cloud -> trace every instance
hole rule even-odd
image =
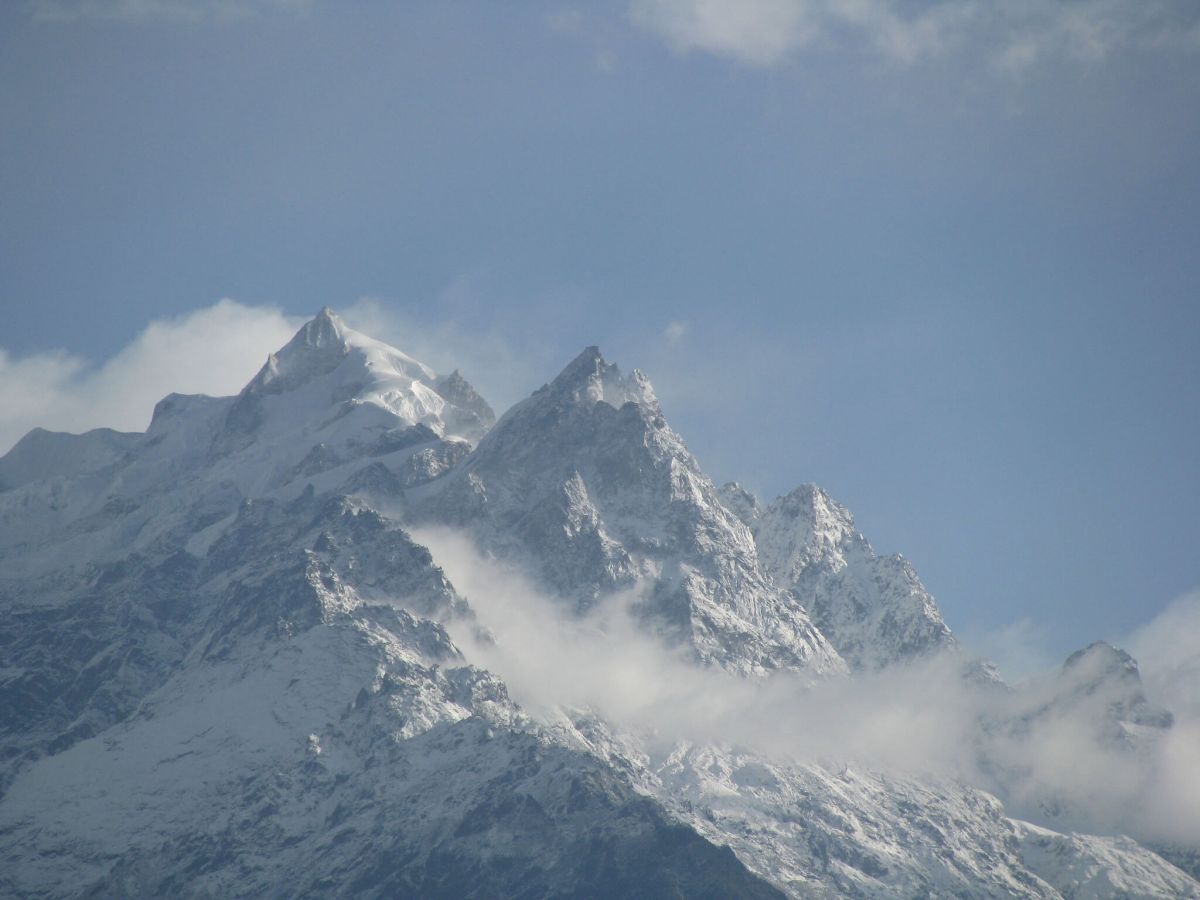
[[[1142,0],[1136,4],[1117,0],[1079,0],[1067,4],[1056,0],[1012,0],[1003,4],[982,0],[941,0],[905,5],[887,0],[632,0],[630,10],[632,21],[681,52],[703,51],[753,66],[779,65],[803,50],[851,46],[893,63],[910,64],[952,52],[964,52],[986,59],[999,71],[1018,72],[1049,58],[1096,62],[1122,47],[1196,46],[1200,8],[1190,0]]]
[[[446,529],[418,529],[413,536],[427,547],[494,637],[494,643],[479,641],[468,622],[450,629],[469,660],[496,673],[506,682],[514,699],[544,723],[560,722],[564,711],[588,709],[665,751],[677,740],[734,745],[780,763],[864,764],[878,771],[956,779],[1000,795],[1011,813],[1060,829],[1110,830],[1193,845],[1200,839],[1200,721],[1185,718],[1165,733],[1152,728],[1138,737],[1136,748],[1113,736],[1116,726],[1105,714],[1124,688],[1116,682],[1098,682],[1090,691],[1053,673],[1009,692],[961,678],[961,659],[948,655],[880,674],[816,682],[785,674],[761,680],[739,679],[714,668],[695,667],[688,658],[661,645],[630,612],[633,591],[606,598],[581,619],[518,570],[481,555],[465,535]],[[1192,624],[1196,609],[1189,605],[1161,624]]]
[[[679,342],[687,333],[688,327],[686,323],[678,321],[673,321],[668,324],[664,330],[663,335],[666,341],[669,345],[673,345]]]
[[[1200,603],[1200,588],[1179,597],[1151,621],[1134,632],[1127,642],[1130,652],[1137,660],[1149,694],[1177,714],[1200,722]]]
[[[823,21],[816,4],[797,0],[670,0],[635,0],[631,6],[633,21],[638,25],[657,34],[679,51],[702,50],[729,57],[748,64],[765,66],[779,62],[796,49],[806,46],[821,34]]]
[[[233,21],[271,12],[300,12],[311,7],[313,0],[34,0],[32,7],[34,17],[40,20],[67,23],[90,19],[101,19],[134,21],[165,20],[180,22]]]
[[[993,662],[1007,679],[1021,679],[1044,672],[1061,664],[1063,660],[1054,656],[1049,649],[1050,633],[1044,625],[1025,617],[996,629],[976,634],[969,631],[957,631],[959,636],[973,652]]]
[[[98,365],[62,350],[19,356],[0,348],[0,454],[33,427],[77,432],[103,426],[124,430],[143,430],[147,425],[155,403],[169,392],[227,395],[238,392],[264,362],[268,354],[287,342],[301,322],[273,308],[248,306],[228,299],[180,317],[156,320],[109,360]]]
[[[811,691],[808,679],[784,674],[762,682],[736,678],[719,669],[698,667],[684,654],[663,646],[631,612],[636,590],[604,598],[582,619],[564,613],[568,606],[547,594],[520,571],[480,554],[468,537],[454,530],[425,528],[414,531],[493,636],[494,642],[479,642],[470,623],[451,626],[455,641],[469,656],[503,678],[517,701],[540,718],[552,720],[559,709],[591,709],[635,732],[654,733],[667,740],[727,741],[735,734],[737,744],[777,754],[835,760],[867,760],[912,771],[955,767],[947,751],[966,744],[962,730],[971,720],[947,685],[956,681],[948,676],[954,660],[936,660],[928,667],[892,672],[886,677],[833,681]],[[929,703],[930,690],[944,702]]]

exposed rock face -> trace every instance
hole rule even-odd
[[[716,489],[665,421],[646,378],[622,374],[593,348],[492,427],[491,409],[457,373],[441,378],[399,351],[351,331],[326,309],[296,335],[236,398],[166,396],[145,434],[30,435],[0,462],[0,897],[278,896],[1087,897],[1200,896],[1200,884],[1129,838],[1065,834],[1010,820],[998,799],[954,780],[795,758],[748,748],[740,733],[700,742],[628,726],[589,708],[526,712],[479,653],[494,638],[412,529],[435,522],[464,528],[485,552],[524,570],[571,615],[583,617],[612,592],[629,591],[638,623],[677,664],[680,647],[712,685],[848,684],[844,661],[803,608],[809,602],[856,668],[869,670],[953,643],[907,564],[877,559],[842,509],[812,488],[762,509],[748,493]],[[989,736],[1004,740],[1060,707],[1088,717],[1104,740],[1114,724],[1136,738],[1169,722],[1142,694],[1132,660],[1112,648],[1094,647],[1070,661],[1052,691],[1014,703]]]

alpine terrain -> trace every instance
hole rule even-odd
[[[876,554],[846,509],[813,484],[765,504],[736,484],[716,486],[666,420],[649,381],[586,349],[553,380],[499,418],[460,373],[439,374],[399,350],[352,330],[326,308],[276,352],[237,397],[165,396],[145,433],[31,431],[0,462],[0,895],[7,897],[525,897],[1200,898],[1195,848],[1158,829],[1148,798],[1175,721],[1143,691],[1135,660],[1105,643],[1080,650],[1055,677],[1014,688],[962,649],[908,560]],[[1071,762],[1086,757],[1129,775],[1126,793],[1099,793]],[[1065,746],[1069,765],[1049,764]]]

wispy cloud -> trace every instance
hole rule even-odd
[[[1148,692],[1178,714],[1190,717],[1200,724],[1200,596],[1200,588],[1178,598],[1150,622],[1138,629],[1128,640],[1129,651],[1138,659]]]
[[[32,9],[36,19],[66,23],[90,19],[127,20],[131,21],[166,20],[181,22],[223,21],[238,20],[269,12],[297,12],[309,9],[315,0],[33,0]]]
[[[673,345],[677,343],[686,335],[688,328],[687,323],[679,321],[671,321],[664,329],[663,335],[668,345]]]
[[[630,593],[602,599],[586,617],[578,618],[519,571],[483,555],[461,532],[426,528],[415,533],[492,633],[495,642],[481,642],[470,622],[454,628],[454,638],[470,659],[503,677],[518,702],[543,721],[555,722],[563,709],[590,708],[618,726],[665,741],[730,742],[780,762],[861,763],[883,771],[956,778],[1003,795],[1012,813],[1043,820],[1052,825],[1125,831],[1155,839],[1193,843],[1200,838],[1200,720],[1182,711],[1174,728],[1144,738],[1138,753],[1106,737],[1104,712],[1124,688],[1119,682],[1097,682],[1092,693],[1051,673],[1010,692],[975,684],[960,676],[961,660],[949,655],[876,675],[811,682],[783,675],[755,682],[696,665],[663,647],[630,613]],[[1190,600],[1152,630],[1193,623],[1200,604]]]
[[[1045,625],[1026,617],[992,630],[973,633],[970,629],[956,630],[959,636],[973,652],[994,662],[1006,679],[1020,680],[1045,672],[1060,665],[1063,660],[1054,656],[1050,650],[1051,634]]]
[[[264,362],[268,353],[284,344],[300,324],[277,309],[249,306],[227,299],[180,317],[154,321],[112,358],[99,364],[62,350],[19,356],[0,348],[0,454],[34,426],[76,432],[102,426],[125,430],[141,430],[146,427],[155,403],[169,392],[227,395],[238,392]]]
[[[677,51],[704,51],[754,66],[776,66],[803,50],[845,46],[859,49],[894,63],[910,64],[952,52],[966,52],[989,61],[997,70],[1017,72],[1048,58],[1096,62],[1122,47],[1200,46],[1200,6],[1188,0],[1144,0],[1134,3],[1117,0],[1012,0],[1003,4],[975,0],[939,0],[907,5],[887,0],[632,0],[630,11],[635,24],[661,37]]]

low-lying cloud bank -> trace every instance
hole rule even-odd
[[[755,683],[698,667],[656,642],[630,614],[631,595],[611,596],[586,618],[577,619],[518,572],[479,555],[469,540],[453,530],[422,530],[416,535],[470,603],[496,643],[479,642],[467,627],[453,635],[469,658],[504,677],[515,699],[536,716],[551,717],[558,708],[591,708],[616,725],[662,743],[685,740],[739,745],[778,760],[863,763],[882,770],[959,779],[1002,796],[1012,815],[1076,830],[1130,833],[1149,840],[1200,845],[1200,725],[1195,708],[1179,709],[1173,728],[1117,727],[1103,715],[1113,697],[1079,692],[1055,674],[1012,691],[962,678],[962,660],[948,656],[881,675],[831,680],[814,687],[786,674]],[[1197,663],[1171,630],[1173,620],[1200,612],[1200,601],[1176,605],[1144,630],[1139,648],[1146,656]],[[1165,644],[1178,644],[1178,657],[1166,652]]]
[[[139,432],[147,427],[155,404],[168,392],[226,395],[237,393],[255,374],[271,351],[286,343],[302,322],[276,308],[249,306],[226,298],[213,305],[178,317],[155,320],[113,357],[100,364],[61,350],[20,356],[0,348],[0,456],[33,427],[79,432],[100,426]]]

